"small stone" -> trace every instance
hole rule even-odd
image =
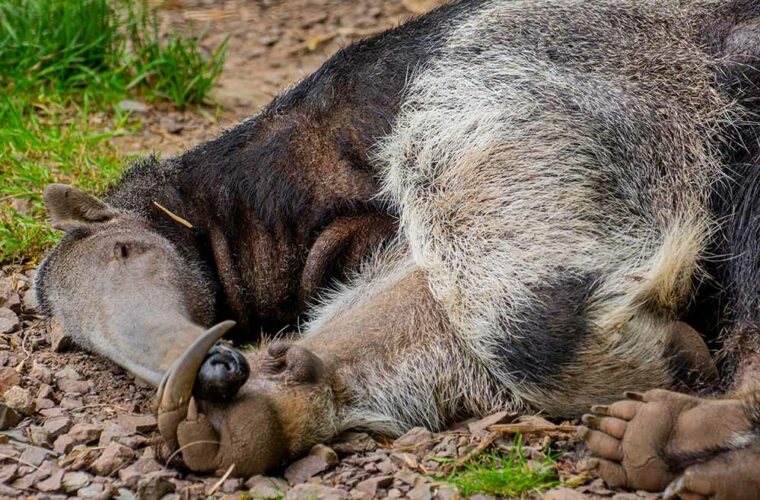
[[[20,302],[19,295],[14,286],[10,277],[0,277],[0,308],[6,308],[15,311],[19,311]]]
[[[393,443],[393,448],[416,448],[427,442],[432,440],[433,436],[432,432],[422,427],[414,427],[402,436],[396,439]]]
[[[85,487],[81,488],[77,491],[77,497],[94,500],[105,500],[111,497],[113,488],[110,484],[97,483],[93,483]]]
[[[140,114],[147,114],[148,110],[147,106],[143,103],[135,100],[126,99],[118,102],[116,107],[121,111],[128,112],[132,112]]]
[[[244,481],[240,478],[231,478],[224,481],[218,490],[223,493],[233,493],[241,489]]]
[[[4,307],[0,309],[0,334],[6,334],[11,333],[17,331],[20,327],[20,321],[18,317],[15,312],[10,309]]]
[[[23,418],[20,414],[13,409],[8,407],[5,403],[0,403],[0,430],[5,430],[10,429],[14,427],[20,423]]]
[[[378,476],[376,477],[372,477],[358,483],[355,488],[374,497],[377,495],[378,488],[384,488],[391,485],[393,481],[393,476]]]
[[[53,446],[54,451],[60,454],[68,454],[72,449],[76,443],[72,437],[67,434],[64,434],[55,439]]]
[[[341,435],[336,442],[331,443],[331,447],[339,454],[347,454],[362,453],[374,451],[377,449],[377,443],[369,434],[360,432],[348,432]]]
[[[315,499],[326,500],[347,500],[349,497],[345,491],[314,483],[307,483],[303,484],[299,484],[287,492],[286,496],[286,500],[311,500]]]
[[[91,481],[91,477],[89,474],[82,472],[66,472],[62,479],[62,484],[64,491],[69,492],[69,493],[85,487],[89,485]]]
[[[75,444],[89,444],[97,440],[100,436],[102,429],[96,425],[88,424],[84,424],[76,423],[69,431],[67,435],[71,437]]]
[[[67,394],[85,394],[89,392],[90,388],[88,381],[79,380],[75,380],[70,378],[60,378],[56,383],[60,390]]]
[[[38,314],[38,303],[36,293],[34,289],[30,289],[23,295],[22,305],[22,309],[25,313],[30,314]]]
[[[90,467],[95,474],[103,476],[108,476],[123,466],[132,461],[135,457],[133,450],[119,443],[113,441],[106,446],[100,457],[93,462]]]
[[[46,492],[52,492],[60,490],[62,487],[62,480],[65,473],[64,469],[56,469],[47,479],[40,481],[35,484],[35,487],[41,491]]]
[[[50,418],[60,417],[65,415],[65,411],[59,407],[50,408],[42,409],[38,412],[45,417]]]
[[[137,496],[142,500],[160,500],[163,496],[174,492],[176,488],[175,484],[168,479],[163,471],[157,471],[146,474],[143,478],[139,480],[137,490]]]
[[[116,495],[114,496],[114,500],[137,500],[138,497],[130,490],[126,488],[118,488]],[[167,500],[167,497],[164,497],[164,500]]]
[[[40,446],[48,448],[50,447],[50,436],[49,432],[40,426],[30,426],[27,431],[31,442],[33,444],[36,446]]]
[[[184,129],[184,125],[176,121],[170,117],[162,117],[159,122],[161,127],[162,127],[168,132],[172,134],[178,134]]]
[[[245,486],[249,489],[250,496],[254,498],[269,499],[277,499],[281,498],[288,488],[287,483],[280,478],[257,475],[250,478],[245,482]]]
[[[2,466],[0,466],[0,483],[7,484],[11,482],[16,476],[18,469],[18,465],[14,463]]]
[[[6,405],[23,415],[30,415],[34,409],[34,403],[33,398],[29,390],[16,385],[14,385],[5,391],[3,395]]]
[[[118,470],[119,479],[128,487],[132,489],[137,489],[139,480],[146,474],[153,472],[165,470],[154,458],[148,458],[144,457],[139,459],[134,464]]]
[[[118,415],[117,420],[118,424],[127,429],[133,432],[146,433],[153,432],[157,427],[157,422],[155,416],[151,415],[137,414],[128,414],[124,413]]]
[[[18,372],[12,367],[2,367],[0,370],[0,394],[4,393],[7,390],[12,386],[20,384],[21,378]]]
[[[398,480],[410,486],[414,486],[422,477],[421,475],[410,470],[403,469],[405,470],[398,471],[394,476]]]
[[[326,446],[322,445],[315,445],[307,456],[291,464],[284,472],[284,477],[292,484],[302,483],[317,474],[325,471],[337,465],[338,461],[337,455],[333,450]]]
[[[501,411],[483,418],[479,420],[469,423],[468,426],[470,433],[475,433],[486,430],[492,425],[511,422],[517,417],[516,413]]]
[[[19,458],[20,463],[25,464],[31,464],[35,466],[39,466],[43,463],[50,453],[50,452],[43,448],[35,446],[26,446],[24,450]]]
[[[48,340],[54,352],[63,352],[70,349],[74,345],[73,340],[69,335],[65,333],[63,327],[56,317],[52,317],[48,322],[46,330]]]
[[[112,423],[101,433],[99,442],[99,446],[104,446],[113,440],[121,442],[121,438],[132,435],[134,432],[127,429],[121,425],[117,423]]]
[[[69,410],[81,408],[83,405],[82,399],[71,397],[65,397],[61,400],[60,405],[61,407]]]
[[[586,495],[570,488],[563,487],[550,490],[545,493],[544,500],[584,500],[588,498]]]
[[[40,384],[37,396],[38,399],[45,399],[54,400],[55,396],[54,392],[51,386],[45,383]]]
[[[259,43],[262,45],[266,46],[270,46],[274,45],[279,41],[279,37],[275,36],[263,36],[259,38]]]
[[[34,404],[35,409],[39,412],[41,410],[49,409],[55,407],[55,403],[49,399],[41,398],[43,399],[37,398],[39,399],[35,399]]]
[[[52,440],[63,434],[67,432],[72,426],[72,422],[70,418],[66,416],[60,416],[58,417],[49,418],[43,425],[43,428],[48,431]]]
[[[44,365],[36,360],[34,360],[29,375],[34,378],[45,384],[51,384],[53,379],[52,373],[49,368]]]
[[[407,493],[407,497],[413,500],[432,500],[432,493],[429,484],[423,483],[413,488]]]
[[[418,469],[419,465],[418,460],[416,456],[412,454],[403,452],[392,452],[390,455],[390,460],[399,466],[408,468],[414,470]]]

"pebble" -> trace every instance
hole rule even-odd
[[[56,384],[61,391],[67,394],[83,394],[88,393],[90,389],[90,385],[87,381],[71,379],[72,378],[62,378],[57,380]]]
[[[111,497],[113,488],[110,484],[97,483],[93,483],[76,491],[79,498],[95,500],[107,499]]]
[[[429,484],[423,483],[413,488],[407,493],[407,497],[413,500],[432,500],[432,493]]]
[[[17,385],[21,382],[21,378],[18,372],[12,367],[2,367],[0,370],[0,393],[3,393],[11,387]]]
[[[8,407],[5,403],[0,403],[0,430],[6,430],[14,427],[21,421],[23,417],[17,412],[13,409]]]
[[[280,499],[288,488],[287,483],[280,478],[257,475],[250,478],[245,482],[245,486],[249,489],[250,496],[254,498],[269,499]]]
[[[580,492],[577,491],[570,488],[563,487],[550,490],[545,493],[544,500],[585,500],[589,497]]]
[[[22,309],[25,313],[30,314],[38,314],[38,303],[36,293],[34,289],[30,289],[24,294],[22,304]]]
[[[356,485],[356,489],[363,492],[375,497],[377,493],[378,488],[384,488],[391,485],[393,481],[393,476],[375,476],[360,482]]]
[[[102,429],[98,426],[90,424],[82,424],[78,423],[73,425],[67,434],[75,444],[90,444],[99,439]]]
[[[422,427],[415,427],[397,439],[393,443],[393,448],[415,448],[422,445],[422,443],[432,440],[433,436],[432,432]]]
[[[32,367],[29,373],[30,376],[44,384],[48,385],[52,383],[53,377],[51,370],[43,364],[37,360],[33,360]]]
[[[15,311],[19,311],[20,302],[19,295],[14,286],[11,278],[7,277],[2,277],[0,280],[0,307]]]
[[[156,471],[147,474],[139,480],[137,490],[137,496],[142,500],[160,500],[163,496],[174,492],[176,488],[175,484],[168,479],[163,471]]]
[[[489,426],[498,424],[511,422],[517,417],[516,413],[501,411],[473,422],[468,423],[468,428],[471,434],[486,430]]]
[[[71,493],[70,492],[76,491],[89,485],[91,481],[92,476],[83,472],[66,472],[62,479],[62,484],[64,491]]]
[[[40,481],[35,484],[35,487],[41,491],[46,492],[51,492],[60,490],[62,486],[62,480],[65,473],[64,469],[57,468],[47,479]]]
[[[39,466],[43,463],[46,458],[50,453],[45,449],[40,447],[34,446],[26,446],[24,450],[19,458],[20,463],[25,464],[31,464],[35,466]]]
[[[49,448],[50,446],[50,436],[49,432],[40,426],[30,426],[27,430],[28,435],[31,442],[33,445]]]
[[[169,117],[162,117],[159,121],[161,127],[165,129],[168,133],[175,134],[179,134],[184,128],[184,124],[179,123],[173,119]]]
[[[48,431],[52,439],[56,438],[61,435],[67,432],[71,428],[72,424],[71,419],[67,416],[59,416],[50,418],[43,424],[43,428]]]
[[[0,334],[5,334],[12,333],[16,331],[20,328],[20,322],[18,316],[12,310],[8,308],[2,307],[0,310]]]
[[[306,483],[304,484],[300,484],[289,490],[285,496],[286,500],[311,500],[315,499],[326,500],[346,500],[350,497],[345,491],[335,488],[313,483]]]
[[[152,432],[157,429],[157,421],[155,416],[142,414],[128,414],[124,413],[118,415],[117,420],[118,424],[128,430],[133,432],[146,433]]]
[[[65,332],[59,321],[54,317],[48,321],[46,331],[48,340],[54,352],[63,352],[71,348],[73,341],[71,337],[67,334]]]
[[[72,449],[76,443],[72,437],[67,434],[64,434],[55,439],[53,446],[54,451],[60,454],[68,454]]]
[[[57,372],[56,371],[55,379],[62,379],[64,378],[74,380],[81,380],[82,378],[78,371],[72,367],[67,366]]]
[[[31,415],[34,410],[34,400],[29,390],[16,385],[14,385],[5,391],[3,395],[6,405],[23,415]]]
[[[284,473],[284,477],[292,484],[302,483],[317,474],[334,467],[338,462],[337,454],[330,448],[324,445],[318,444],[311,449],[310,454],[287,467]]]
[[[134,451],[127,447],[119,443],[113,441],[106,446],[102,454],[92,463],[90,467],[93,472],[98,475],[107,476],[111,474],[128,463],[132,461],[135,457]]]

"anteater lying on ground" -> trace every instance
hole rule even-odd
[[[53,185],[44,194],[52,224],[67,234],[40,269],[37,287],[45,312],[77,342],[159,385],[159,428],[168,447],[181,446],[185,465],[196,471],[214,471],[235,463],[240,476],[272,469],[342,430],[357,427],[396,435],[417,424],[439,429],[454,420],[502,409],[539,410],[551,415],[576,416],[594,403],[614,401],[624,391],[710,384],[714,368],[695,329],[724,354],[719,370],[727,399],[703,399],[657,390],[593,410],[585,436],[604,478],[613,485],[725,497],[757,497],[760,466],[757,390],[760,316],[760,183],[757,111],[760,79],[760,1],[603,0],[459,1],[342,51],[255,116],[217,138],[173,159],[141,161],[100,201],[70,187]],[[233,323],[210,324],[232,318],[247,339],[295,323],[310,304],[309,320],[294,337],[245,354],[212,345]]]

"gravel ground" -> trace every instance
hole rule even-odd
[[[310,499],[314,498],[365,499],[380,497],[423,499],[460,497],[455,488],[437,479],[450,467],[444,460],[463,460],[484,449],[511,450],[513,434],[491,425],[509,423],[538,431],[525,435],[524,454],[537,468],[547,448],[562,455],[557,462],[557,473],[566,486],[543,493],[550,499],[611,498],[658,498],[654,494],[613,492],[584,470],[585,454],[570,427],[576,422],[552,423],[538,417],[497,414],[480,421],[465,422],[441,434],[417,428],[395,441],[381,441],[362,433],[343,436],[335,443],[315,447],[310,454],[284,470],[281,477],[255,477],[244,479],[197,476],[168,468],[155,459],[153,448],[156,422],[151,410],[153,391],[112,364],[81,351],[69,350],[56,334],[57,329],[38,315],[31,285],[34,275],[33,267],[10,266],[0,270],[0,420],[0,497],[57,498],[196,498],[205,497]],[[125,155],[158,152],[165,156],[176,153],[255,112],[282,89],[313,71],[333,52],[353,39],[394,25],[415,12],[422,12],[436,2],[429,0],[322,0],[190,1],[170,0],[161,14],[163,30],[211,24],[206,42],[210,48],[230,35],[229,59],[214,95],[222,110],[219,121],[196,111],[179,112],[164,105],[140,106],[142,127],[138,134],[116,140]]]

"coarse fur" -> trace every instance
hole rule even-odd
[[[627,390],[679,387],[682,359],[672,353],[675,323],[690,317],[711,340],[723,338],[742,353],[757,342],[758,212],[754,194],[760,191],[760,177],[756,174],[758,73],[753,64],[760,55],[760,2],[705,0],[462,0],[341,52],[254,117],[216,139],[173,159],[141,163],[111,190],[104,205],[73,193],[84,204],[72,206],[61,186],[48,195],[53,221],[70,232],[41,268],[37,283],[46,312],[81,329],[64,295],[79,293],[67,282],[64,262],[85,258],[94,242],[103,240],[104,255],[131,269],[119,242],[101,236],[128,225],[139,242],[161,235],[160,247],[189,264],[189,279],[214,298],[211,315],[176,291],[183,321],[204,326],[233,316],[249,337],[293,323],[310,303],[309,320],[289,346],[271,345],[247,354],[253,373],[232,401],[199,400],[200,413],[177,425],[176,407],[159,410],[161,434],[174,445],[199,439],[222,443],[201,451],[182,451],[189,468],[214,471],[236,462],[239,475],[260,473],[349,427],[397,435],[418,424],[438,430],[458,419],[504,410],[532,410],[553,416],[574,417],[594,403],[611,401]],[[86,314],[102,315],[125,302],[153,318],[152,305],[128,296],[106,296]],[[188,327],[181,341],[170,336],[138,342],[176,343],[173,354],[200,330]],[[257,418],[278,429],[237,436],[237,427],[254,425]],[[746,357],[731,354],[723,373],[746,371]],[[155,201],[194,224],[190,230],[154,207]],[[165,371],[169,355],[140,362],[155,372]],[[116,321],[105,334],[118,337],[137,328]],[[257,450],[284,450],[254,461]],[[86,228],[71,229],[72,212]],[[89,263],[81,272],[97,273],[100,266]],[[106,357],[134,356],[104,350]]]

